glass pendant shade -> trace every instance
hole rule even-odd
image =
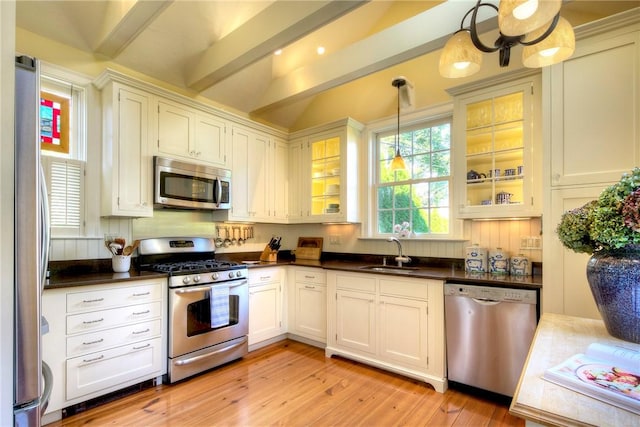
[[[523,64],[527,67],[532,68],[538,68],[558,63],[563,61],[571,56],[575,49],[575,37],[573,29],[569,22],[565,19],[560,17],[556,26],[552,33],[546,38],[537,44],[530,46],[525,46],[523,50],[522,57]],[[527,35],[526,39],[534,40],[544,33],[546,28],[544,27]]]
[[[562,4],[562,0],[501,0],[499,4],[498,21],[499,28],[501,33],[507,36],[516,36],[526,34],[543,27],[548,27],[548,23],[557,15],[560,10]]]
[[[439,71],[441,76],[448,78],[454,78],[470,76],[479,71],[482,61],[482,53],[474,46],[468,29],[464,29],[455,33],[447,42],[442,51],[439,61]]]
[[[405,170],[406,168],[405,163],[398,150],[396,154],[396,155],[392,161],[391,165],[391,169],[392,171],[401,170]]]

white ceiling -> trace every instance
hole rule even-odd
[[[447,37],[459,27],[462,16],[475,2],[467,0],[439,1],[392,1],[388,0],[358,1],[282,0],[272,1],[136,0],[48,1],[17,0],[17,27],[94,55],[97,59],[109,61],[202,96],[255,118],[289,129],[317,94],[345,85],[355,84],[358,79],[441,48]],[[639,0],[613,1],[574,0],[562,7],[573,13],[580,23],[638,6]],[[315,51],[320,44],[327,48],[324,56],[318,56]],[[283,55],[274,56],[273,52],[278,47],[284,47]]]

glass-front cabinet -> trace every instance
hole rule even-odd
[[[458,200],[458,215],[462,218],[493,218],[541,215],[540,172],[541,136],[539,75],[525,78],[461,94],[455,96],[454,129],[456,192]]]
[[[341,175],[341,157],[340,152],[341,140],[340,136],[331,136],[329,137],[310,141],[311,151],[311,215],[320,215],[340,212]]]
[[[352,119],[348,118],[310,129],[296,132],[291,135],[289,157],[290,166],[289,173],[290,191],[289,222],[308,222],[312,223],[329,222],[356,222],[360,220],[359,211],[358,164],[359,146],[363,125]]]

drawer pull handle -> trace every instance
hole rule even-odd
[[[91,345],[100,343],[104,341],[104,339],[100,338],[100,339],[93,341],[87,342],[83,342],[83,345]]]
[[[95,299],[83,300],[82,302],[85,304],[89,303],[93,303],[100,302],[104,301],[104,298],[97,298]]]
[[[271,276],[261,276],[260,279],[261,281],[265,281],[271,279]]]
[[[84,324],[91,324],[98,323],[104,321],[104,318],[99,318],[101,319],[89,320],[81,322]]]
[[[132,334],[136,335],[138,334],[142,334],[147,333],[151,330],[148,328],[146,330],[140,331],[132,331]]]
[[[100,355],[100,356],[90,359],[83,359],[83,363],[87,363],[94,362],[100,360],[104,358],[104,355]]]
[[[315,279],[315,276],[311,275],[312,276],[308,275],[303,276],[307,279]]]
[[[308,289],[315,289],[315,286],[307,285],[305,285],[305,288]]]
[[[148,310],[140,312],[133,312],[132,315],[137,316],[146,314],[150,313],[150,312],[149,308]]]
[[[133,294],[133,297],[137,297],[150,295],[151,292],[149,291],[146,292],[136,293]]]
[[[135,346],[131,348],[134,350],[138,350],[150,347],[151,344],[149,343],[146,344],[141,346]]]

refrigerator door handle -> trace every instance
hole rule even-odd
[[[52,371],[48,365],[43,360],[42,365],[42,372],[44,383],[44,387],[42,396],[40,402],[40,408],[41,416],[43,416],[48,406],[53,386],[53,375]]]
[[[41,249],[40,253],[41,257],[40,271],[41,285],[43,291],[46,283],[50,246],[50,225],[48,195],[44,169],[41,165],[40,170],[40,191],[41,239],[40,246],[41,244]]]

